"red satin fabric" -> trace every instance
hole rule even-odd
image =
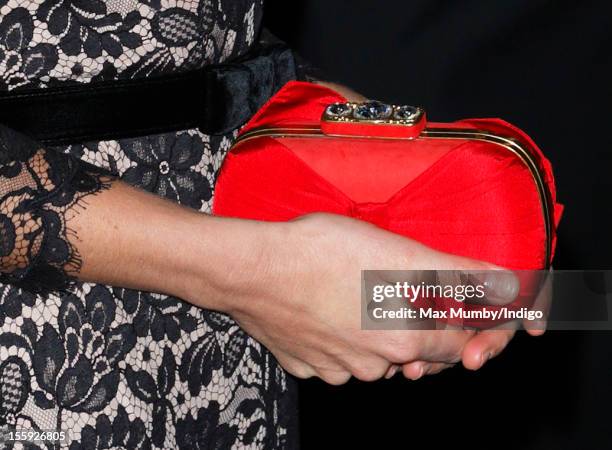
[[[393,232],[415,239],[438,250],[487,261],[512,269],[539,269],[545,266],[545,242],[544,219],[537,190],[530,172],[516,156],[494,144],[472,141],[443,140],[385,141],[350,139],[277,139],[266,137],[245,142],[229,152],[224,163],[216,186],[213,213],[220,215],[272,221],[285,221],[310,212],[328,212],[350,216],[367,221]],[[300,124],[317,124],[326,105],[345,99],[329,89],[308,83],[292,82],[287,85],[259,111],[241,132],[260,127]],[[427,124],[431,126],[478,128],[515,138],[527,143],[536,156],[554,203],[555,195],[552,171],[549,163],[528,136],[516,128],[498,119],[475,119],[446,124]],[[555,217],[560,217],[560,206],[556,204]],[[403,158],[397,151],[403,147]]]
[[[545,267],[546,244],[545,223],[538,192],[531,173],[520,159],[507,150],[491,143],[465,140],[418,139],[411,141],[342,138],[334,139],[261,137],[240,144],[231,150],[224,161],[215,190],[213,214],[268,221],[286,221],[311,212],[327,212],[353,217],[416,240],[438,250],[490,262],[511,269],[541,269]],[[294,125],[317,125],[326,105],[346,100],[330,89],[308,83],[291,82],[266,104],[241,132],[261,127],[280,127]],[[517,139],[529,147],[545,180],[554,208],[553,242],[562,207],[555,200],[556,193],[550,164],[530,138],[520,130],[499,119],[471,119],[448,124],[428,124],[428,128],[474,128]],[[533,298],[524,292],[513,307],[517,308]],[[469,326],[491,326],[489,322],[471,321]],[[439,309],[448,309],[449,303],[435,303]]]

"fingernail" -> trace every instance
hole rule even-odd
[[[429,365],[428,364],[424,364],[420,366],[418,374],[415,380],[417,380],[423,377],[427,371],[429,367]]]
[[[493,353],[489,351],[481,354],[481,367],[488,361],[493,357]]]
[[[485,292],[487,298],[493,298],[508,303],[513,301],[518,295],[520,288],[520,282],[514,273],[504,270],[490,270],[492,271],[483,272],[474,274],[474,277],[484,286]]]
[[[399,368],[398,366],[392,366],[390,370],[386,375],[385,378],[388,379],[392,378],[397,372]]]

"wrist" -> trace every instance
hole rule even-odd
[[[199,306],[230,314],[234,311],[242,309],[251,297],[265,284],[274,262],[274,253],[272,249],[276,247],[281,235],[282,224],[201,215],[194,227],[193,240],[188,250],[188,259],[192,262],[182,271],[183,275],[179,288],[181,297]]]

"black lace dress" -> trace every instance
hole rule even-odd
[[[131,184],[200,211],[210,211],[216,173],[236,133],[213,137],[194,129],[140,137],[45,148],[0,124],[0,267],[18,267],[2,274],[0,286],[0,426],[21,430],[66,430],[67,438],[49,448],[98,449],[196,448],[201,449],[294,447],[297,438],[295,386],[268,351],[243,332],[228,316],[197,308],[170,296],[72,280],[67,290],[54,289],[67,281],[63,268],[80,266],[79,254],[68,244],[65,217],[77,211],[81,203],[108,185],[94,167],[101,168]],[[85,83],[101,80],[136,78],[194,69],[245,53],[258,37],[263,0],[0,0],[0,89],[41,88],[63,83]],[[20,448],[22,444],[0,442],[0,446]],[[41,441],[25,448],[48,448]]]

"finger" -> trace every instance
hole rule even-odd
[[[351,377],[351,373],[345,370],[328,370],[318,370],[316,375],[325,382],[331,385],[341,385],[347,383]]]
[[[501,267],[487,262],[438,251],[424,245],[415,242],[413,246],[415,255],[415,261],[419,261],[419,269],[428,270],[442,270],[446,271],[459,270],[463,270],[479,272],[484,272],[492,270],[505,270]]]
[[[343,377],[338,375],[348,371],[339,359],[332,356],[324,352],[319,352],[305,353],[299,357],[297,357],[285,351],[275,352],[275,356],[281,365],[287,372],[296,377],[301,379],[305,379],[313,377],[319,377],[328,383],[327,379],[323,378],[322,374],[329,378],[329,384],[339,384]]]
[[[297,378],[302,379],[307,379],[312,377],[316,375],[316,372],[314,368],[308,364],[283,352],[283,353],[276,355],[275,356],[281,366],[286,371]]]
[[[532,336],[540,336],[546,331],[547,323],[547,318],[550,312],[552,302],[553,290],[553,273],[552,268],[547,274],[542,286],[531,309],[533,311],[540,311],[544,314],[542,319],[530,320],[525,319],[523,322],[523,326],[528,333]]]
[[[428,363],[421,361],[416,361],[402,365],[402,372],[405,378],[415,381],[419,379],[424,375],[427,368]]]
[[[403,368],[403,372],[406,377],[412,379],[417,379],[425,375],[432,375],[437,374],[441,372],[446,369],[451,368],[455,366],[455,364],[441,363],[430,363],[423,361],[416,361],[409,363],[405,364]]]
[[[429,374],[436,374],[447,368],[453,367],[456,361],[460,361],[460,355],[463,348],[460,346],[456,348],[457,354],[452,363],[443,362],[432,360],[425,361],[423,360],[412,361],[401,366],[405,377],[410,379],[415,380]],[[459,342],[469,342],[469,338],[475,334],[475,330],[467,330],[441,321],[437,321],[434,336],[438,335],[438,333],[450,333],[447,338],[455,334],[460,336]]]
[[[478,370],[489,360],[501,353],[515,334],[515,329],[491,329],[476,334],[465,346],[462,353],[462,361],[465,368],[472,370]]]
[[[472,330],[439,329],[430,331],[424,338],[420,346],[417,360],[451,363],[455,363],[461,360],[463,349],[474,335]]]
[[[448,264],[456,264],[455,268],[451,269],[442,268],[437,270],[384,271],[367,274],[381,285],[393,285],[399,283],[434,285],[457,287],[462,286],[464,289],[469,286],[473,288],[480,287],[482,291],[482,296],[472,296],[468,299],[471,303],[493,305],[503,305],[508,304],[515,300],[520,290],[520,284],[518,278],[512,271],[478,261],[461,258],[446,254],[449,260],[441,267],[449,267]]]
[[[421,359],[429,362],[442,363],[449,363],[453,364],[461,360],[462,351],[471,338],[476,334],[475,330],[465,328],[442,321],[438,320],[436,323],[436,329],[432,334],[430,338],[430,344],[436,347],[432,350],[424,346],[424,350],[428,350],[427,355],[430,355]]]
[[[469,300],[490,305],[502,305],[511,303],[515,300],[520,290],[520,283],[518,277],[511,271],[490,263],[432,250],[424,246],[418,252],[418,258],[419,264],[424,270],[428,267],[435,268],[438,282],[450,285],[481,285],[484,291],[484,298],[473,297]]]
[[[428,330],[376,330],[371,332],[363,345],[367,351],[367,356],[374,355],[391,363],[401,365],[407,362],[419,360],[446,362],[456,362],[460,360],[462,349],[472,335],[473,331],[463,330],[435,330],[430,327]],[[352,365],[347,365],[348,369],[353,370]]]
[[[387,360],[371,355],[373,356],[355,361],[351,364],[345,364],[344,367],[349,372],[356,378],[362,381],[374,381],[382,378],[389,373],[391,366]]]
[[[512,303],[518,296],[520,289],[520,283],[518,278],[512,271],[498,268],[486,271],[466,271],[464,285],[478,287],[482,287],[483,293],[482,297],[477,296],[467,299],[468,303],[488,305],[506,305]]]
[[[387,371],[387,372],[384,377],[385,379],[389,379],[393,377],[401,368],[401,366],[397,365],[393,364],[395,365],[391,365]]]
[[[426,375],[433,375],[438,374],[443,371],[447,369],[451,368],[455,366],[455,364],[443,363],[432,363],[426,370]]]

